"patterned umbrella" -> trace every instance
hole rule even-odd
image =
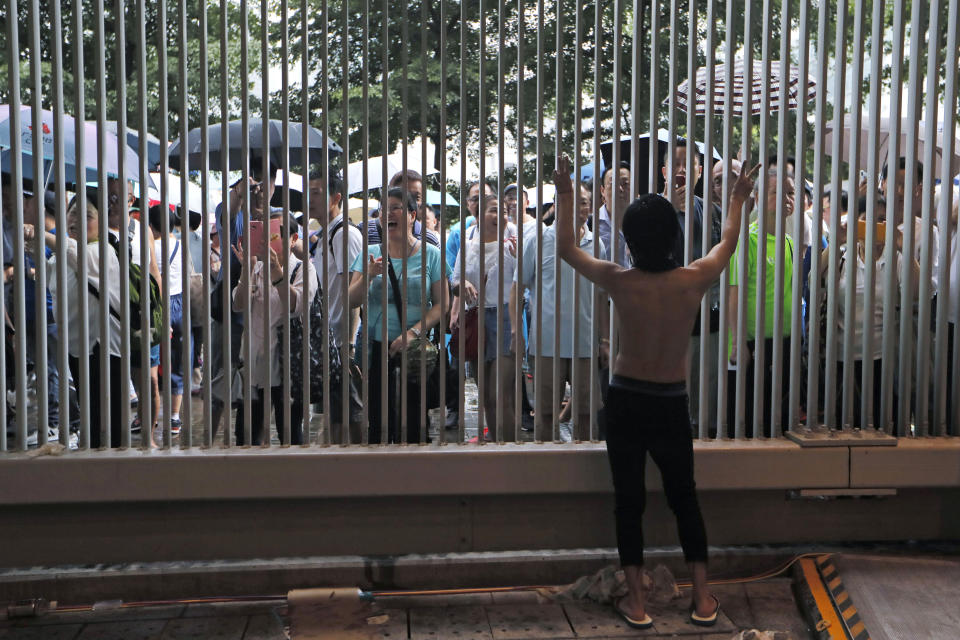
[[[807,102],[816,96],[816,82],[808,77],[804,83],[796,66],[790,65],[789,72],[787,99],[787,110],[798,109],[800,99]],[[715,65],[713,92],[713,115],[723,115],[727,89],[726,80],[727,73],[725,64]],[[744,110],[744,87],[745,77],[743,60],[735,62],[733,77],[733,116],[742,117]],[[751,83],[751,115],[761,115],[764,61],[754,61]],[[780,85],[780,61],[771,61],[769,80],[769,112],[780,111],[781,96]],[[706,113],[707,95],[707,69],[701,68],[697,71],[694,91],[695,115],[701,116]],[[676,89],[677,107],[684,111],[688,111],[690,99],[689,81],[684,81]],[[669,99],[664,99],[664,105],[668,104]]]

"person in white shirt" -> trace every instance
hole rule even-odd
[[[250,343],[252,361],[241,364],[250,379],[252,392],[251,411],[252,445],[260,445],[269,434],[262,434],[265,408],[264,390],[270,380],[270,394],[280,441],[285,442],[282,426],[284,405],[290,403],[291,445],[303,444],[303,407],[296,397],[289,398],[284,396],[281,376],[279,326],[302,314],[306,304],[310,305],[318,288],[317,275],[310,261],[301,261],[287,245],[286,251],[289,255],[286,272],[281,256],[271,247],[269,264],[265,264],[254,255],[250,255],[251,265],[249,283],[246,276],[246,270],[242,270],[238,284],[232,290],[233,308],[243,308],[248,296],[251,303],[250,322],[244,325],[242,339]],[[235,429],[236,444],[245,445],[244,422],[244,406],[242,402],[236,414]],[[290,315],[284,316],[282,296],[289,285]],[[245,249],[233,245],[232,249],[239,262],[243,264]],[[271,325],[264,335],[264,312],[269,304]],[[290,234],[290,245],[296,242],[297,234]],[[308,287],[304,296],[304,281]]]
[[[192,356],[186,364],[183,359],[183,341],[190,338],[189,328],[185,329],[183,325],[183,303],[182,248],[180,240],[175,233],[180,218],[168,211],[168,230],[167,251],[164,255],[162,237],[162,216],[165,214],[161,205],[155,205],[149,209],[149,222],[154,238],[154,254],[161,257],[159,261],[163,272],[167,274],[167,291],[169,295],[170,347],[170,364],[164,367],[164,374],[169,376],[171,384],[171,435],[178,435],[182,427],[180,416],[184,386],[184,376],[192,362]]]
[[[104,446],[119,447],[123,425],[121,421],[122,404],[127,400],[127,393],[107,393],[109,407],[101,407],[101,376],[105,366],[109,373],[109,383],[113,389],[126,389],[129,381],[121,379],[120,287],[127,279],[121,279],[118,259],[112,248],[99,241],[99,215],[92,199],[88,196],[85,211],[80,209],[75,197],[67,209],[66,282],[60,283],[57,277],[57,236],[46,232],[46,244],[54,251],[48,261],[48,284],[55,306],[65,305],[67,310],[67,340],[70,370],[79,390],[86,388],[92,425],[89,431],[89,447],[95,449]],[[101,339],[101,296],[107,296],[108,312],[108,341],[105,355]],[[107,272],[104,286],[100,271],[100,250],[105,251]],[[108,442],[103,442],[101,436],[101,419],[109,426]],[[86,225],[87,243],[84,247],[79,244],[81,225]],[[25,224],[24,235],[27,240],[33,238],[34,228]],[[80,280],[81,260],[86,266],[86,284]],[[85,310],[81,304],[83,297],[88,302]],[[81,363],[86,360],[86,377]],[[86,335],[82,325],[86,322]]]
[[[514,404],[514,362],[512,358],[498,357],[511,355],[511,324],[508,304],[516,265],[517,230],[509,221],[506,209],[495,196],[485,196],[480,209],[481,214],[477,224],[468,231],[467,239],[457,257],[451,282],[454,295],[463,296],[468,315],[483,313],[484,329],[483,354],[478,352],[468,359],[476,370],[482,360],[485,384],[482,402],[490,440],[497,440],[496,424],[497,404],[502,404],[504,416],[512,416]],[[503,236],[503,261],[501,265],[499,236],[502,227]],[[514,434],[508,428],[503,435],[505,440],[512,440]],[[460,262],[465,264],[465,280],[460,280]],[[502,332],[498,333],[498,308],[502,322]],[[499,284],[501,272],[503,276],[503,289],[501,293]],[[482,282],[484,300],[478,299]],[[499,360],[499,387],[497,382]]]
[[[565,385],[570,382],[573,396],[577,398],[577,414],[574,419],[573,437],[578,441],[590,441],[590,369],[593,331],[600,337],[600,368],[607,368],[609,358],[609,307],[599,304],[596,322],[593,313],[593,285],[585,278],[577,274],[568,263],[556,260],[556,225],[551,225],[543,230],[542,262],[538,262],[536,234],[524,238],[522,265],[518,265],[511,293],[511,318],[516,318],[521,294],[520,283],[529,290],[533,317],[542,316],[542,332],[538,337],[535,325],[530,327],[530,351],[541,371],[535,397],[537,415],[541,416],[535,435],[537,440],[552,440],[553,415],[558,411]],[[599,241],[585,225],[593,210],[590,190],[581,183],[576,212],[578,248],[594,256],[594,243]],[[512,332],[513,350],[521,349],[522,332],[519,322],[514,322]],[[559,378],[555,396],[553,373],[555,358],[559,358]],[[560,275],[561,307],[555,308],[558,271]],[[540,306],[537,301],[537,270],[541,273]],[[579,316],[579,332],[574,334],[574,319]],[[599,376],[593,381],[599,399]],[[555,351],[556,334],[559,333],[559,351]],[[599,247],[599,255],[606,255],[602,242]],[[575,284],[579,279],[579,291],[575,298]]]
[[[346,361],[351,357],[352,342],[357,333],[360,317],[359,308],[348,309],[344,301],[344,286],[350,282],[350,266],[362,252],[363,244],[362,232],[348,221],[341,209],[343,180],[336,172],[330,171],[326,178],[320,173],[311,173],[309,180],[309,219],[319,222],[321,229],[315,240],[309,244],[309,258],[323,285],[320,295],[327,295],[325,310],[337,345],[347,347],[341,360]],[[349,394],[349,429],[343,432],[342,385],[330,384],[330,409],[332,414],[329,418],[331,442],[338,444],[358,444],[362,442],[362,430],[366,422],[359,390],[360,380],[351,375]],[[296,242],[292,248],[293,253],[301,260],[305,258],[302,242]],[[344,252],[344,233],[346,237],[346,252]],[[348,338],[344,342],[344,330]]]

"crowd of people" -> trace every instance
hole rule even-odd
[[[56,233],[58,204],[53,193],[23,191],[25,262],[14,260],[12,185],[2,185],[7,390],[14,389],[15,326],[11,313],[16,270],[25,273],[26,357],[31,373],[41,357],[46,359],[49,429],[80,429],[76,389],[86,389],[92,416],[108,415],[110,442],[101,442],[100,429],[90,429],[90,447],[120,445],[122,402],[150,396],[150,425],[133,424],[158,446],[161,439],[161,379],[169,378],[172,397],[169,420],[172,435],[178,434],[186,378],[212,387],[214,430],[237,411],[230,427],[236,444],[262,444],[264,414],[272,404],[276,425],[289,418],[289,444],[301,444],[308,438],[299,383],[284,396],[283,336],[295,341],[290,366],[298,369],[304,349],[309,349],[313,375],[329,376],[328,426],[331,443],[429,441],[427,409],[445,408],[444,429],[460,423],[460,371],[485,380],[480,405],[487,439],[513,440],[512,416],[519,403],[524,429],[536,440],[553,440],[555,418],[572,421],[573,440],[590,440],[591,396],[598,398],[600,437],[605,438],[610,360],[624,334],[644,329],[619,325],[611,336],[610,296],[558,257],[553,204],[531,206],[525,189],[480,181],[465,186],[464,223],[449,224],[424,201],[424,178],[414,170],[400,171],[390,181],[364,227],[347,218],[340,172],[314,168],[308,173],[309,210],[288,217],[289,236],[270,237],[269,260],[250,248],[244,213],[264,230],[285,211],[271,205],[280,168],[251,157],[249,183],[236,182],[217,207],[212,225],[177,207],[168,211],[135,197],[132,184],[111,178],[100,190],[88,187],[83,208],[75,195],[66,204],[66,234]],[[851,334],[854,346],[853,425],[862,427],[860,375],[865,368],[873,368],[873,420],[879,425],[884,329],[897,331],[883,311],[887,282],[895,283],[891,299],[899,305],[901,287],[909,285],[916,313],[923,292],[935,309],[938,293],[949,288],[948,341],[951,350],[960,316],[955,268],[944,283],[939,277],[938,227],[950,224],[949,264],[957,262],[956,201],[949,221],[936,220],[926,235],[921,225],[923,166],[898,162],[896,182],[886,166],[877,190],[862,183],[841,194],[826,193],[816,221],[809,183],[795,184],[793,159],[771,156],[762,164],[765,174],[744,206],[751,215],[747,237],[729,260],[726,308],[721,308],[720,279],[713,280],[689,338],[689,407],[695,431],[702,413],[710,436],[734,435],[738,368],[743,368],[745,435],[754,436],[754,394],[762,394],[762,435],[772,435],[774,395],[781,395],[779,424],[787,423],[793,313],[799,309],[803,331],[800,353],[805,384],[807,367],[836,366],[843,381],[844,340]],[[681,232],[670,254],[677,264],[695,263],[721,242],[724,194],[740,172],[739,160],[705,162],[695,148],[677,139],[672,160],[661,165],[664,189]],[[624,233],[624,215],[639,194],[631,192],[631,168],[624,164],[605,168],[596,187],[585,179],[574,196],[574,240],[579,249],[625,268],[647,269]],[[824,294],[811,303],[811,290],[827,291],[831,258],[837,260],[837,292],[854,291],[854,318],[839,298],[833,349],[808,344],[806,326],[826,321]],[[306,312],[317,322],[328,320],[329,336],[300,336],[290,327]],[[904,212],[908,198],[917,217],[912,254],[903,256]],[[718,378],[727,368],[727,433],[718,433]],[[122,380],[121,321],[131,322],[130,381]],[[540,367],[537,386],[515,383],[515,355],[522,357],[525,371]],[[918,389],[894,385],[893,403],[916,406]],[[203,271],[208,260],[212,297],[200,301],[194,283]],[[758,273],[765,273],[763,332],[756,327]],[[314,339],[326,340],[343,362],[321,362]],[[438,397],[437,358],[447,358],[446,398]],[[876,228],[866,232],[867,193],[875,193]],[[54,310],[65,301],[69,331],[59,334]],[[57,370],[58,341],[68,344],[69,371]],[[151,305],[139,303],[140,277],[151,281]],[[160,362],[159,335],[170,335],[170,361]],[[47,355],[36,354],[36,330],[45,325]],[[211,314],[211,343],[202,345],[201,319]],[[130,287],[131,313],[120,314],[122,287]],[[106,244],[101,237],[99,202],[106,201]],[[60,387],[70,385],[70,408],[59,407]],[[211,379],[197,378],[202,357],[210,360]],[[160,327],[154,318],[155,297],[167,307]],[[149,312],[149,336],[140,334],[140,310]],[[863,336],[864,313],[873,315],[873,335]],[[932,259],[929,271],[919,268],[925,243]],[[853,251],[846,243],[848,225],[858,226]],[[46,291],[38,291],[35,274],[46,268]],[[36,255],[37,234],[45,236],[46,255]],[[110,393],[99,389],[105,368],[109,370]],[[836,205],[841,237],[831,240]],[[369,384],[368,403],[361,402],[361,377]],[[57,278],[59,259],[66,259],[66,281]],[[803,286],[797,298],[791,283],[798,271]],[[893,255],[887,255],[886,233],[895,234]],[[726,342],[727,367],[720,366],[721,340]],[[184,292],[190,286],[190,314],[184,314]],[[210,234],[210,252],[203,253],[202,233]],[[753,384],[759,362],[764,385]],[[710,207],[704,206],[703,189],[711,190]],[[10,426],[19,419],[8,402]],[[365,362],[358,346],[368,337]],[[189,244],[188,273],[181,255]],[[915,189],[903,191],[909,176]],[[149,351],[149,366],[139,355]]]

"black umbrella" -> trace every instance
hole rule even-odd
[[[242,169],[244,160],[242,153],[243,137],[245,133],[241,119],[228,121],[228,148],[225,152],[222,147],[222,123],[207,126],[210,169],[215,170],[237,171]],[[251,157],[263,158],[263,126],[266,121],[269,137],[269,161],[279,167],[284,166],[283,151],[283,122],[275,119],[267,120],[250,118],[246,132]],[[182,144],[179,138],[172,143],[169,149],[170,167],[182,169],[182,157],[186,152],[190,168],[198,168],[202,160],[201,149],[201,128],[195,128],[188,132],[186,144]],[[325,148],[332,158],[342,153],[342,149],[333,141],[324,142],[324,136],[318,129],[307,126],[307,145],[310,163],[320,163]],[[303,124],[290,122],[287,129],[289,144],[289,167],[301,167],[303,163]]]
[[[649,133],[638,136],[640,157],[637,172],[639,180],[639,195],[649,192],[649,148],[651,136]],[[661,128],[657,133],[658,150],[657,183],[657,193],[662,193],[665,187],[664,180],[662,176],[661,167],[665,166],[665,160],[668,149],[669,139],[669,133]],[[695,194],[702,196],[703,191],[703,176],[708,175],[713,163],[705,161],[704,156],[706,149],[702,142],[695,142],[700,158],[701,165],[704,169],[703,173],[695,188]],[[629,137],[620,138],[620,161],[631,166],[632,142],[633,138]],[[600,151],[604,167],[610,167],[613,162],[613,141],[607,141],[600,144]],[[712,152],[713,160],[719,160],[721,157],[715,148]]]

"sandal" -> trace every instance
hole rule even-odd
[[[614,610],[623,621],[632,629],[643,630],[651,629],[653,626],[653,620],[647,613],[642,620],[630,617],[625,611],[620,608],[619,604],[620,600],[614,600],[612,604]]]
[[[715,596],[711,596],[717,605],[711,615],[705,616],[700,616],[696,613],[696,609],[694,605],[691,605],[690,610],[690,622],[696,626],[709,627],[714,626],[717,622],[720,609],[719,601]]]

